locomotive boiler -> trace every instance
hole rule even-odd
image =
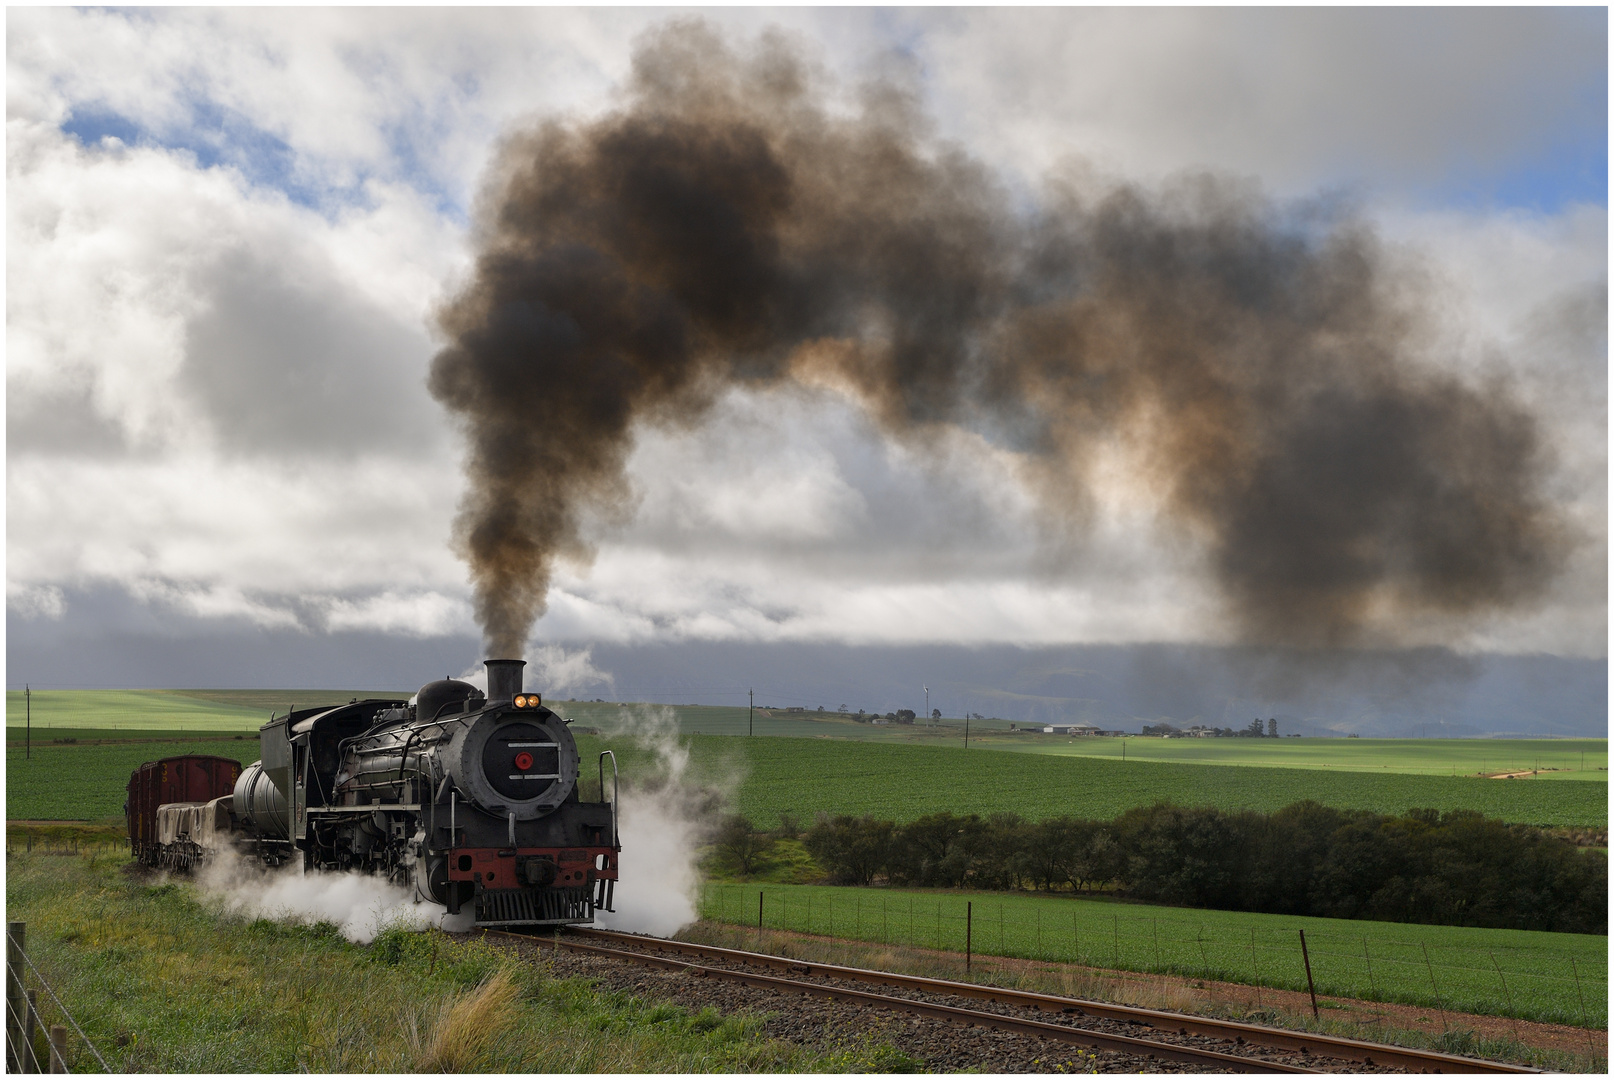
[[[543,705],[539,694],[522,691],[522,660],[487,660],[487,693],[454,678],[428,683],[411,700],[357,699],[345,705],[290,711],[260,728],[261,758],[242,771],[231,794],[205,805],[227,804],[231,844],[273,866],[301,857],[305,870],[359,871],[380,875],[455,913],[470,907],[477,925],[552,925],[590,922],[598,909],[611,910],[620,849],[615,811],[616,763],[610,750],[599,755],[600,802],[580,799],[578,749],[565,721]],[[178,821],[208,817],[176,806],[157,809]],[[604,801],[606,759],[611,759],[612,801]],[[179,827],[165,819],[160,828],[165,839]]]

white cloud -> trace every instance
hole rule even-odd
[[[1560,151],[1560,143],[1604,122],[1600,104],[1606,79],[1606,23],[1594,11],[1324,8],[1058,8],[966,9],[912,16],[926,27],[918,46],[943,124],[993,161],[1004,162],[1029,180],[1071,155],[1124,175],[1163,177],[1187,168],[1211,167],[1253,176],[1289,196],[1347,183],[1382,190],[1450,181],[1476,170],[1508,170],[1521,156]]]
[[[388,589],[379,594],[352,600],[336,598],[328,601],[324,609],[325,625],[330,631],[373,630],[416,637],[444,636],[475,633],[475,626],[469,606],[462,596],[449,596],[438,592],[402,593]]]
[[[187,614],[208,619],[242,619],[264,629],[301,631],[306,629],[294,612],[247,595],[243,590],[233,585],[200,585],[156,579],[136,579],[128,583],[131,594],[148,603],[171,606]]]
[[[25,619],[35,619],[42,618],[56,620],[62,618],[66,611],[65,597],[61,589],[52,585],[38,586],[19,585],[7,583],[7,610],[15,612]]]

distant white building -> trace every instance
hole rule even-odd
[[[1070,725],[1049,725],[1042,728],[1043,733],[1071,736],[1078,735],[1096,735],[1101,733],[1095,725],[1083,723]]]

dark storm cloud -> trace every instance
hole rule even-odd
[[[468,432],[470,487],[456,525],[492,654],[517,654],[544,603],[556,556],[587,554],[580,516],[630,507],[624,468],[636,424],[698,425],[724,388],[798,380],[839,385],[858,398],[887,435],[921,447],[955,427],[975,431],[1026,455],[1045,517],[1078,534],[1093,512],[1099,459],[1119,449],[1175,530],[1199,545],[1244,641],[1350,644],[1379,616],[1484,613],[1533,599],[1553,576],[1566,544],[1554,509],[1538,490],[1547,465],[1535,421],[1502,384],[1472,387],[1427,362],[1428,323],[1419,282],[1393,268],[1369,229],[1338,208],[1276,208],[1246,186],[1205,174],[1163,188],[1056,186],[1036,210],[1019,210],[986,165],[933,138],[910,93],[888,81],[865,86],[855,115],[831,107],[834,90],[778,36],[736,53],[701,23],[679,23],[654,33],[637,55],[624,107],[584,124],[548,120],[505,141],[484,196],[475,276],[438,317],[450,343],[434,360],[429,386]]]

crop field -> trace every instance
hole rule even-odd
[[[1032,820],[1059,814],[1104,818],[1156,801],[1269,811],[1308,798],[1330,805],[1398,814],[1412,807],[1470,808],[1507,821],[1548,826],[1607,826],[1606,783],[1539,784],[1408,774],[1377,774],[1026,755],[998,751],[817,739],[689,737],[693,780],[728,794],[735,809],[765,828],[775,827],[782,812],[808,821],[818,812],[873,815],[903,822],[942,809],[958,813],[1012,811]],[[7,730],[7,819],[96,820],[120,816],[129,774],[143,762],[188,753],[218,754],[248,763],[259,756],[254,732],[228,728],[160,732],[154,729],[36,728],[31,761],[25,758],[20,730]],[[602,747],[616,748],[626,778],[650,765],[650,754],[626,737],[608,739],[579,733],[585,778]]]
[[[1164,800],[1183,805],[1273,811],[1306,798],[1336,807],[1399,814],[1416,807],[1472,809],[1509,822],[1547,826],[1604,827],[1607,823],[1607,782],[1540,784],[1459,777],[1056,757],[985,750],[787,738],[755,739],[702,736],[689,739],[694,780],[732,793],[734,808],[764,828],[774,828],[783,812],[808,822],[817,813],[871,815],[901,822],[946,809],[958,814],[1011,811],[1031,820],[1064,814],[1105,820],[1134,807]],[[642,766],[646,755],[623,738],[607,740],[584,736],[578,742],[587,762],[606,744],[618,750],[625,775]]]
[[[1514,779],[1607,781],[1608,743],[1606,739],[1505,740],[1495,739],[1364,739],[1126,738],[1064,737],[1030,734],[989,740],[982,745],[1054,756],[1119,759],[1125,751],[1126,760],[1273,767],[1411,775],[1482,776],[1527,772],[1533,775]]]
[[[7,741],[6,817],[10,820],[99,820],[122,817],[127,785],[132,772],[144,762],[185,754],[206,754],[232,758],[246,765],[259,757],[256,733],[196,731],[156,738],[94,743],[88,740],[125,737],[123,732],[78,729],[79,744],[40,743],[37,730],[31,758],[27,758],[21,741]]]
[[[1304,991],[1307,986],[1298,930],[1304,930],[1317,993],[1606,1029],[1608,992],[1607,937],[1597,936],[1281,916],[1142,905],[1065,896],[768,884],[764,886],[710,883],[700,898],[703,919],[755,927],[761,893],[763,927],[963,953],[968,909],[973,950],[980,954],[1074,963],[1120,970],[1169,974]]]
[[[31,712],[35,734],[55,728],[201,730],[256,730],[274,713],[283,713],[290,707],[345,702],[355,697],[409,697],[413,691],[401,694],[379,691],[312,690],[139,690],[33,691],[28,704],[22,691],[7,691],[7,740],[21,739],[26,713]]]

